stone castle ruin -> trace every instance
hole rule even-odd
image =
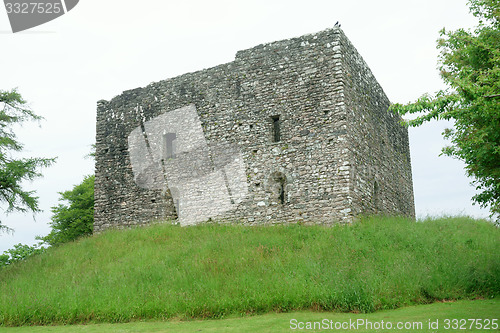
[[[233,62],[151,84],[146,87],[127,91],[109,101],[98,101],[95,194],[95,232],[108,228],[142,224],[156,220],[177,219],[181,225],[190,225],[209,220],[249,224],[286,222],[323,223],[351,222],[357,215],[378,213],[414,216],[414,207],[408,133],[399,116],[388,111],[390,102],[364,61],[339,27],[317,33],[262,45],[238,52]]]

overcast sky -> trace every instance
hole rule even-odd
[[[24,186],[36,190],[44,213],[36,214],[36,220],[30,215],[0,213],[2,222],[16,230],[14,234],[0,234],[0,253],[18,243],[32,244],[36,235],[45,235],[49,232],[50,208],[58,203],[58,192],[68,190],[94,171],[93,161],[84,158],[95,139],[96,102],[101,99],[110,99],[126,90],[145,86],[152,82],[232,61],[237,51],[260,44],[316,32],[329,28],[339,20],[346,35],[364,58],[392,102],[409,102],[428,92],[433,92],[444,87],[436,69],[438,53],[435,44],[440,29],[470,28],[476,25],[476,20],[468,11],[466,0],[403,0],[253,1],[82,0],[75,8],[62,17],[24,32],[12,34],[5,9],[0,6],[0,89],[6,90],[17,87],[34,111],[46,119],[39,124],[27,124],[15,131],[25,146],[25,156],[58,157],[55,165],[43,171],[45,177]],[[475,193],[464,173],[463,163],[448,157],[437,157],[445,143],[440,134],[449,124],[432,123],[409,131],[417,217],[464,214],[487,218],[488,212],[472,205],[470,199]]]

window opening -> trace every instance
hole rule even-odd
[[[163,136],[164,157],[167,161],[169,159],[173,159],[175,158],[176,138],[176,134],[174,133],[169,133],[165,132],[164,131]]]
[[[278,115],[271,117],[273,126],[273,142],[279,142],[281,139],[281,135],[280,124],[281,126],[280,116]]]
[[[270,181],[270,190],[272,194],[271,202],[278,203],[284,205],[286,201],[286,177],[283,173],[279,172],[278,172],[271,174]]]

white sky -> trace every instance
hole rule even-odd
[[[96,102],[101,99],[110,99],[124,91],[175,76],[232,61],[236,52],[262,43],[294,37],[331,27],[339,20],[345,33],[364,58],[392,102],[409,102],[428,92],[433,92],[444,87],[436,69],[438,52],[434,46],[440,28],[454,29],[475,26],[476,20],[468,11],[466,0],[353,0],[307,1],[285,0],[232,1],[100,0],[82,0],[73,10],[58,19],[21,33],[12,34],[6,12],[0,6],[0,89],[7,90],[17,86],[34,111],[46,119],[40,124],[26,124],[16,132],[25,146],[26,156],[58,157],[57,164],[43,171],[45,178],[26,184],[26,188],[36,189],[44,212],[36,215],[36,221],[29,215],[0,213],[1,222],[15,229],[15,234],[0,234],[0,253],[18,243],[32,244],[36,235],[45,235],[49,232],[50,208],[58,204],[59,192],[68,190],[82,181],[84,175],[93,173],[93,161],[84,158],[95,139]],[[410,130],[410,143],[417,217],[464,214],[487,218],[488,212],[470,204],[474,189],[464,174],[463,163],[448,157],[437,157],[445,143],[440,136],[447,123],[433,123]]]

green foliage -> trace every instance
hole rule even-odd
[[[498,27],[500,23],[500,0],[477,0],[473,1],[469,0],[470,10],[472,14],[480,20],[480,24],[490,23],[494,26]]]
[[[381,311],[367,314],[355,313],[323,312],[302,311],[298,312],[280,313],[273,312],[257,316],[230,317],[225,320],[193,320],[183,321],[175,320],[167,321],[161,320],[111,324],[107,323],[99,324],[44,326],[27,326],[5,329],[8,333],[68,333],[118,333],[167,333],[171,332],[182,333],[205,332],[244,333],[277,333],[281,332],[288,333],[295,331],[302,332],[348,332],[365,333],[388,332],[394,331],[404,333],[442,333],[457,332],[444,323],[454,319],[458,320],[457,325],[465,318],[471,318],[474,322],[469,321],[463,327],[465,332],[495,332],[498,325],[492,324],[492,319],[498,318],[498,311],[500,304],[500,298],[484,300],[467,300],[452,302],[442,302],[431,304],[407,307],[395,310]],[[295,328],[297,322],[303,323],[314,322],[324,323],[325,320],[331,321],[333,326],[360,320],[359,326],[355,326],[350,329],[332,329],[331,326],[322,330],[316,330]],[[389,321],[392,325],[392,330],[377,330],[375,324],[384,322],[387,328]],[[396,329],[398,323],[405,323],[411,325],[411,329]],[[429,327],[429,322],[439,322],[439,329]]]
[[[10,256],[4,252],[4,254],[1,254],[0,257],[0,267],[2,267],[8,265],[9,263]]]
[[[392,108],[402,114],[425,113],[407,122],[411,126],[419,126],[426,121],[442,119],[454,121],[454,128],[446,130],[442,135],[451,141],[451,146],[443,148],[442,154],[465,161],[467,175],[474,178],[475,188],[481,192],[473,197],[473,201],[484,207],[489,207],[493,215],[500,213],[500,20],[500,0],[469,0],[470,11],[481,20],[479,26],[473,31],[464,30],[450,31],[442,30],[437,45],[441,52],[439,61],[441,76],[449,88],[438,92],[434,96],[424,95],[414,103],[406,105],[394,104]]]
[[[91,146],[91,150],[89,154],[87,155],[85,156],[89,158],[94,158],[95,160],[96,154],[96,144],[92,144]]]
[[[94,185],[95,175],[85,177],[81,184],[75,185],[72,190],[61,192],[61,201],[67,201],[69,205],[60,204],[56,207],[52,207],[52,213],[54,214],[50,223],[52,230],[47,236],[37,238],[51,245],[55,245],[64,243],[75,240],[79,237],[92,234],[94,218]]]
[[[56,159],[38,158],[12,158],[12,152],[22,152],[23,146],[17,139],[15,134],[12,129],[14,125],[22,123],[26,121],[40,120],[42,118],[33,113],[30,109],[26,107],[26,102],[18,92],[15,90],[7,91],[0,90],[0,202],[5,202],[8,206],[5,213],[14,211],[27,212],[27,211],[36,212],[40,211],[38,204],[38,199],[35,195],[35,191],[26,191],[21,186],[22,182],[28,180],[30,181],[43,175],[38,171],[40,167],[49,167]],[[8,229],[0,223],[0,229]]]
[[[0,267],[9,265],[10,264],[24,260],[29,257],[33,255],[42,253],[45,250],[40,244],[32,246],[27,245],[19,243],[12,248],[5,251],[0,257]]]
[[[110,231],[48,249],[42,254],[0,270],[0,325],[15,325],[98,322],[124,322],[138,320],[175,318],[221,318],[226,316],[270,312],[286,312],[302,309],[354,312],[368,312],[446,299],[489,298],[500,294],[500,230],[490,223],[466,218],[448,218],[415,222],[407,219],[378,217],[361,221],[353,225],[328,227],[319,226],[285,225],[251,227],[209,224],[182,228],[174,225],[162,224],[141,228]]]

